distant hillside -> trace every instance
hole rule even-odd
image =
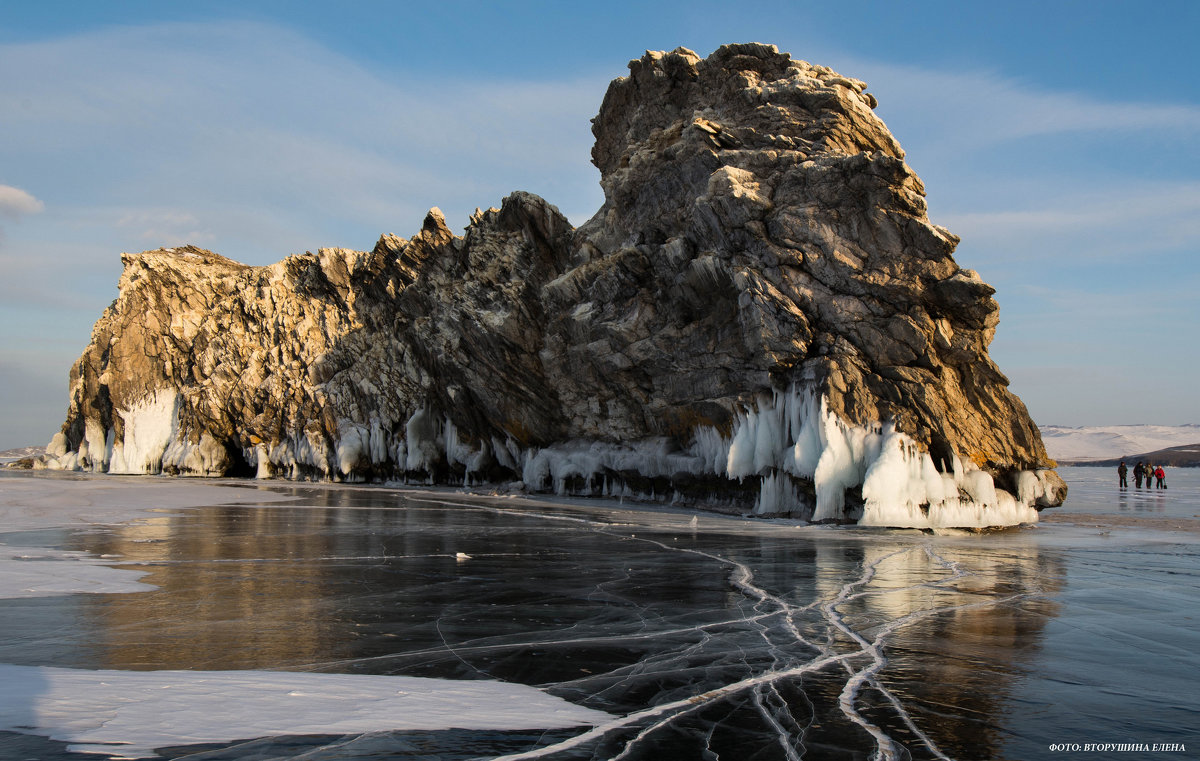
[[[40,446],[30,446],[0,451],[0,467],[9,463],[18,461],[23,459],[36,457],[45,453],[45,448]]]
[[[1174,426],[1130,425],[1073,427],[1059,426],[1039,426],[1048,454],[1061,464],[1100,464],[1111,460],[1114,464],[1121,459],[1152,457],[1163,451],[1200,447],[1200,424]],[[1165,454],[1162,463],[1168,464]]]
[[[1148,462],[1166,467],[1200,467],[1200,442],[1188,445],[1168,448],[1152,452],[1103,460],[1091,460],[1072,463],[1059,460],[1059,465],[1117,466],[1123,459],[1130,468],[1138,461]]]

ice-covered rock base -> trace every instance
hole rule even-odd
[[[370,428],[342,420],[338,442],[292,437],[246,449],[242,454],[258,476],[362,481],[366,472],[418,483],[453,482],[465,486],[518,483],[521,489],[567,496],[616,497],[704,506],[765,516],[877,526],[921,528],[1009,526],[1037,521],[1037,509],[1054,503],[1059,487],[1054,471],[1031,469],[997,477],[953,453],[940,470],[929,453],[889,423],[853,427],[829,412],[825,399],[795,386],[789,391],[760,396],[752,406],[736,415],[731,432],[700,426],[688,447],[681,449],[662,437],[631,442],[572,440],[551,446],[522,448],[512,438],[481,441],[465,438],[448,415],[419,408],[402,425],[373,422]],[[89,439],[77,452],[65,451],[60,434],[39,467],[117,473],[220,475],[220,455],[209,436],[180,429],[176,392],[164,389],[124,412],[125,441],[115,444],[113,429]]]

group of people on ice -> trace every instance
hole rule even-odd
[[[1161,465],[1157,466],[1138,461],[1133,470],[1135,482],[1135,488],[1141,488],[1144,480],[1146,488],[1166,489],[1165,472]],[[1128,487],[1128,481],[1127,477],[1128,469],[1125,462],[1121,461],[1118,467],[1119,485],[1122,489]]]

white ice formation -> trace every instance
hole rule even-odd
[[[461,471],[464,486],[485,481],[484,470],[498,466],[520,477],[525,488],[568,496],[626,497],[677,501],[682,497],[675,484],[686,481],[710,484],[707,500],[721,503],[721,482],[755,492],[753,513],[762,516],[788,515],[818,522],[854,522],[867,526],[926,528],[1007,526],[1034,522],[1054,487],[1044,470],[1020,471],[1009,489],[998,486],[990,473],[954,454],[950,472],[939,471],[929,453],[892,425],[851,426],[829,412],[824,398],[795,387],[788,391],[762,395],[752,407],[739,413],[729,436],[712,427],[699,427],[687,449],[672,448],[668,439],[657,438],[627,443],[574,440],[546,447],[522,448],[512,440],[464,441],[450,417],[422,407],[401,426],[384,425],[376,419],[368,427],[344,419],[339,426],[342,437],[332,448],[319,438],[294,437],[243,451],[261,479],[276,474],[297,476],[301,465],[330,479],[344,479],[368,464],[414,474],[429,474],[441,463]],[[199,475],[220,474],[209,465],[216,460],[206,449],[212,438],[202,434],[197,445],[179,427],[177,394],[163,389],[124,412],[125,441],[114,445],[114,431],[94,432],[78,452],[63,452],[59,435],[51,445],[45,468],[152,474],[168,470]],[[665,484],[664,493],[650,492],[634,484]],[[403,437],[386,432],[390,429],[403,430]]]

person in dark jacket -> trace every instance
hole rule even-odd
[[[1120,488],[1127,488],[1128,484],[1127,479],[1127,474],[1128,470],[1124,461],[1121,461],[1117,470],[1119,478],[1119,484]]]
[[[1141,488],[1143,477],[1145,473],[1145,466],[1142,461],[1138,461],[1135,466],[1133,471],[1134,475],[1135,485],[1136,488]]]

